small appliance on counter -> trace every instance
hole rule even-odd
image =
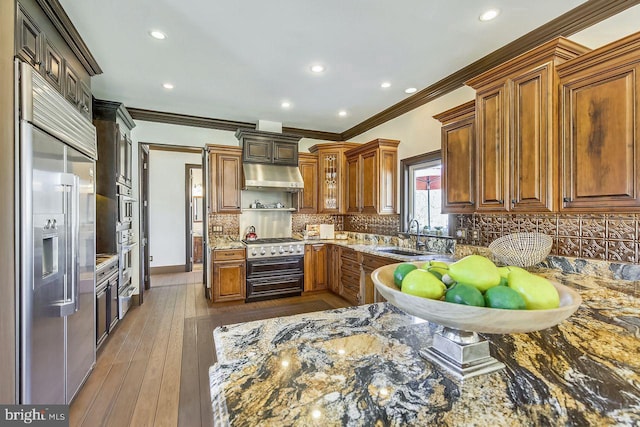
[[[259,238],[258,237],[254,226],[249,226],[246,231],[245,236],[245,240],[250,241],[255,241]]]

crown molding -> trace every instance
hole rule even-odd
[[[489,70],[554,38],[562,36],[567,37],[640,3],[640,0],[590,0],[504,46],[407,98],[356,125],[342,133],[343,140],[348,140],[367,131],[463,86],[464,82]]]
[[[236,132],[239,128],[255,130],[256,126],[255,123],[243,122],[211,118],[151,110],[136,108],[127,108],[134,120],[141,120],[146,121],[180,125],[230,131]],[[337,133],[314,130],[302,129],[291,127],[282,127],[283,133],[287,133],[294,134],[301,137],[324,140],[337,141],[341,140],[341,134]]]
[[[58,0],[36,0],[39,5],[48,17],[79,60],[90,76],[101,74],[103,72],[101,68],[80,35],[62,6]]]

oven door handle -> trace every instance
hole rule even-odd
[[[281,260],[277,262],[269,262],[269,260],[261,260],[257,261],[253,260],[248,260],[255,266],[281,266],[289,264],[299,264],[300,260],[299,258],[293,259],[292,257],[291,259],[285,260]]]
[[[122,251],[130,251],[130,250],[138,245],[138,242],[134,242],[134,243],[123,245],[121,247]]]

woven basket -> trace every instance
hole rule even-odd
[[[553,240],[550,236],[540,233],[514,233],[499,238],[494,241],[488,246],[495,258],[507,265],[526,267],[532,266],[544,260],[551,251]]]

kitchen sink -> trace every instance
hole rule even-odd
[[[390,248],[388,249],[379,249],[378,252],[380,252],[397,255],[408,256],[422,256],[426,255],[425,253],[413,252],[400,249]]]

